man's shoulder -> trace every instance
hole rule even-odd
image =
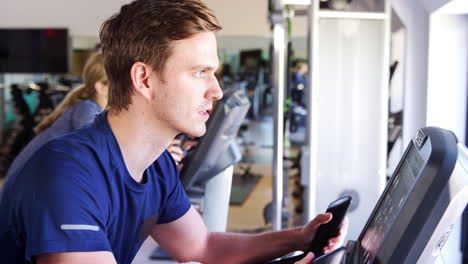
[[[62,151],[74,151],[72,150],[89,151],[99,148],[106,144],[106,135],[94,127],[92,126],[88,126],[81,129],[66,134],[53,139],[49,141],[45,144],[45,147],[51,150]]]
[[[87,186],[102,186],[99,175],[103,175],[102,165],[106,159],[96,151],[97,147],[91,147],[91,144],[82,144],[85,142],[77,140],[70,136],[66,135],[52,140],[48,142],[32,155],[22,168],[17,170],[11,177],[21,179],[24,181],[44,181],[48,183],[47,187],[43,187],[48,190],[55,190],[55,188],[65,188],[70,189],[77,188],[81,188],[83,184]]]
[[[53,159],[58,157],[62,160],[65,159],[77,162],[84,165],[96,163],[99,160],[106,159],[106,157],[110,155],[108,147],[106,135],[100,132],[95,128],[89,126],[53,139],[44,144],[35,155],[41,162],[52,163],[58,163]]]

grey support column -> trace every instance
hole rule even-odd
[[[301,169],[302,169],[301,181],[304,186],[304,209],[303,222],[307,222],[313,218],[315,214],[315,202],[316,184],[314,176],[317,169],[315,162],[314,155],[317,155],[317,137],[314,137],[318,128],[318,116],[316,110],[318,106],[318,99],[313,89],[316,89],[318,81],[318,59],[316,55],[318,54],[318,33],[319,29],[318,24],[319,1],[312,1],[308,8],[308,34],[307,34],[309,70],[307,77],[306,102],[307,109],[306,130],[306,143],[302,151]]]
[[[224,232],[226,231],[230,197],[231,191],[233,171],[233,166],[230,166],[207,182],[205,192],[204,200],[203,219],[209,231],[214,232]]]
[[[284,100],[286,60],[286,34],[282,4],[280,0],[275,0],[273,6],[274,10],[273,14],[270,14],[273,25],[273,78],[274,112],[274,136],[273,171],[273,213],[272,226],[273,230],[281,230],[281,219],[283,192],[283,132]]]

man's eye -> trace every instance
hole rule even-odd
[[[199,71],[195,72],[195,76],[199,78],[201,78],[205,76],[206,72],[203,70],[204,71]]]

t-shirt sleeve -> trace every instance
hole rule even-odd
[[[168,194],[165,200],[165,202],[162,208],[161,214],[158,220],[158,224],[162,224],[171,222],[181,217],[187,213],[191,206],[191,203],[181,183],[179,178],[179,174],[177,166],[172,158],[166,150],[163,155],[163,159],[160,160],[160,166],[164,168],[163,171],[165,171],[166,189],[167,187],[166,193]]]
[[[93,175],[88,168],[66,153],[54,152],[46,146],[31,160],[21,173],[33,173],[37,174],[33,181],[34,186],[29,193],[25,193],[21,210],[26,239],[25,254],[27,259],[43,253],[62,252],[112,251],[106,235],[106,224],[108,220],[108,206],[105,198],[100,196],[105,191],[99,183],[93,179]]]
[[[95,104],[91,102],[83,102],[75,105],[75,109],[73,111],[71,118],[72,129],[75,130],[80,128],[92,122],[97,114],[98,114],[102,111],[97,104]]]

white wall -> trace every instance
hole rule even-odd
[[[452,1],[446,4],[440,8],[435,12],[439,13],[452,14],[468,14],[468,1],[464,0],[452,0]]]
[[[420,3],[416,1],[400,0],[392,0],[392,6],[405,26],[407,31],[406,45],[405,80],[404,114],[403,119],[403,144],[406,146],[411,139],[416,133],[418,129],[425,126],[426,122],[426,106],[427,74],[428,51],[429,35],[429,15]]]
[[[214,10],[224,29],[218,34],[225,36],[225,35],[232,36],[271,36],[270,29],[267,18],[268,12],[268,0],[238,0],[232,1],[208,0],[204,0],[210,8]]]
[[[69,1],[57,0],[43,0],[39,1],[21,0],[12,1],[2,0],[1,6],[0,27],[4,28],[9,27],[62,27],[69,28],[71,36],[97,36],[100,26],[104,20],[111,16],[113,13],[117,12],[122,3],[127,2],[124,0],[101,0],[97,1],[93,0]]]
[[[454,3],[452,2],[460,2],[458,3],[466,2],[466,0],[419,0],[419,1],[423,6],[429,14],[434,12],[441,8],[446,7],[452,4]]]
[[[468,15],[432,15],[430,21],[430,47],[428,71],[428,81],[427,124],[444,127],[453,131],[461,141],[465,142],[466,123],[467,87],[468,81],[467,77],[468,71],[467,65],[468,57]]]
[[[2,0],[1,6],[0,27],[68,27],[72,36],[81,36],[96,37],[103,21],[118,11],[121,5],[130,0],[82,0],[78,1],[46,0],[35,1],[25,0],[18,0],[14,1]],[[267,0],[243,0],[231,1],[205,0],[209,7],[214,9],[224,29],[220,34],[232,36],[240,35],[247,36],[269,36],[270,32],[267,20]]]

